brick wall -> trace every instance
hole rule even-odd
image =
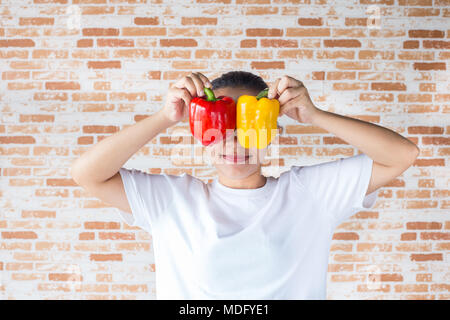
[[[111,207],[86,193],[71,180],[69,165],[90,146],[161,108],[169,84],[190,71],[201,71],[211,79],[230,70],[248,70],[260,74],[268,83],[285,74],[301,79],[309,90],[313,101],[322,109],[372,122],[394,130],[420,146],[421,153],[414,166],[379,191],[378,201],[372,210],[360,212],[338,227],[331,247],[328,280],[328,299],[449,299],[449,170],[449,76],[447,62],[450,56],[449,0],[364,0],[338,1],[316,0],[192,0],[188,1],[72,0],[0,0],[0,102],[1,114],[0,135],[1,177],[0,202],[0,297],[8,299],[139,299],[155,297],[155,268],[151,235],[123,223]],[[355,155],[359,151],[320,128],[299,124],[284,116],[280,121],[286,132],[279,138],[280,161],[263,169],[275,175],[295,164],[310,164]],[[170,154],[186,141],[170,137],[176,131],[190,140],[186,123],[181,123],[151,140],[125,165],[155,173],[179,174],[183,171],[208,181],[216,173],[208,167],[171,162]]]

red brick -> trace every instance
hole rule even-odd
[[[55,59],[67,59],[68,57],[68,51],[64,50],[54,50],[40,49],[38,50],[33,50],[32,57],[32,58],[37,59],[50,59],[48,58]]]
[[[252,69],[283,69],[285,68],[284,61],[252,61],[251,64]]]
[[[413,64],[415,70],[446,70],[446,63],[444,62],[440,63],[436,62],[432,63],[421,63],[417,62]]]
[[[436,90],[436,84],[434,83],[420,83],[419,86],[419,90],[425,92],[435,92]]]
[[[422,232],[420,235],[422,240],[450,240],[450,232]]]
[[[22,122],[54,122],[55,117],[54,115],[36,114],[20,114],[19,121]]]
[[[278,7],[262,6],[243,6],[242,9],[242,13],[245,15],[264,15],[277,14],[278,12]]]
[[[292,40],[274,39],[261,39],[261,47],[267,47],[284,48],[282,47],[291,48],[297,48],[298,46],[298,44],[296,40]]]
[[[424,40],[423,43],[423,47],[426,49],[450,49],[450,41],[446,41],[428,40]]]
[[[81,39],[77,41],[77,47],[93,47],[93,39]]]
[[[335,40],[324,40],[324,46],[327,47],[361,47],[361,43],[359,40],[353,39],[339,39]]]
[[[106,93],[100,92],[84,92],[78,93],[78,92],[72,94],[72,100],[75,101],[105,101],[107,100],[107,96]]]
[[[116,222],[106,222],[96,221],[92,221],[90,222],[85,222],[84,225],[85,229],[120,229],[120,223]]]
[[[3,239],[37,239],[38,237],[36,233],[32,231],[17,231],[13,232],[6,231],[2,232],[1,233]]]
[[[283,30],[281,29],[274,29],[256,28],[249,28],[251,29],[246,29],[246,35],[250,37],[279,37],[283,35]]]
[[[300,18],[297,20],[299,25],[306,26],[321,26],[323,23],[322,18]]]
[[[6,40],[0,39],[0,47],[33,47],[35,46],[35,42],[33,40],[29,39],[8,39]]]
[[[64,187],[73,186],[78,186],[78,184],[72,179],[66,179],[60,178],[62,179],[56,178],[54,179],[47,179],[47,186],[60,186]]]
[[[367,17],[361,18],[350,18],[346,17],[345,20],[345,25],[348,26],[367,26]]]
[[[104,38],[100,38],[98,39],[97,40],[97,45],[100,47],[133,47],[134,45],[134,41],[131,39],[122,39],[112,38],[108,38],[102,39]]]
[[[399,0],[398,3],[399,5],[404,6],[432,6],[432,1],[434,0]]]
[[[118,61],[88,61],[88,68],[97,69],[102,69],[121,68],[121,61],[117,60]]]
[[[321,72],[312,72],[312,79],[315,80],[324,80],[325,78],[325,72],[323,71],[319,71]]]
[[[430,137],[422,137],[422,143],[425,145],[449,145],[450,143],[450,137],[437,137],[434,136]]]
[[[29,17],[25,18],[21,17],[20,19],[19,17],[19,25],[23,26],[34,25],[53,25],[54,23],[54,18],[35,17],[27,18]]]
[[[166,28],[156,27],[126,27],[122,29],[122,35],[125,36],[164,36],[168,33],[167,32]]]
[[[225,50],[217,50],[205,49],[195,50],[195,58],[200,59],[231,59],[232,55],[231,51]]]
[[[59,93],[45,92],[36,92],[38,93],[34,93],[33,99],[37,101],[48,101],[52,100],[59,101],[66,101],[68,100],[68,96],[67,93],[63,92]]]
[[[444,31],[438,30],[409,30],[408,33],[409,37],[412,38],[443,38],[445,35]]]
[[[440,10],[439,9],[427,8],[407,8],[406,11],[406,15],[409,17],[422,17],[437,16],[440,14]]]
[[[113,28],[86,28],[82,30],[83,37],[84,36],[118,36],[119,34],[119,29]]]
[[[31,210],[33,211],[27,210],[23,210],[22,213],[22,218],[54,218],[56,217],[56,213],[55,211],[39,210]]]
[[[26,59],[28,58],[28,51],[22,50],[7,50],[9,49],[0,51],[0,59],[9,59],[13,58]]]
[[[49,280],[52,281],[82,281],[83,278],[81,274],[71,273],[49,273]]]
[[[380,281],[384,282],[401,281],[399,282],[403,281],[403,276],[400,274],[380,274],[379,277],[380,277]]]
[[[83,145],[92,144],[94,143],[94,139],[93,136],[84,136],[82,137],[78,137],[77,142],[79,145]]]
[[[32,144],[36,143],[36,141],[34,137],[32,136],[0,136],[0,144]]]
[[[244,39],[246,40],[241,40],[240,45],[241,48],[255,48],[257,45],[257,40],[253,39]]]
[[[369,59],[371,60],[376,59],[389,60],[393,60],[395,56],[395,55],[394,51],[374,50],[360,50],[358,55],[359,59]]]
[[[112,232],[99,232],[99,239],[102,240],[135,240],[135,236],[134,233],[113,232]]]
[[[441,229],[442,227],[442,223],[436,222],[408,222],[407,221],[406,226],[408,230],[429,229]]]
[[[336,67],[337,69],[346,70],[367,70],[372,68],[372,64],[370,62],[362,61],[336,61]]]
[[[217,18],[215,17],[182,17],[181,20],[181,24],[184,25],[217,25]]]
[[[357,233],[353,232],[342,232],[338,233],[334,233],[333,236],[332,240],[359,240],[359,236]]]
[[[445,159],[441,159],[443,158],[439,159],[416,159],[416,160],[413,165],[415,166],[419,166],[423,167],[428,166],[445,166]]]
[[[327,72],[327,77],[326,75],[327,80],[354,80],[356,77],[356,72],[348,72],[334,71],[331,71]]]
[[[80,84],[77,82],[46,82],[45,84],[45,88],[48,90],[80,90]]]
[[[371,83],[371,89],[377,91],[404,91],[407,89],[405,84],[403,83],[391,83],[387,82],[385,83]]]
[[[108,261],[123,261],[122,254],[91,254],[90,256],[90,260],[93,261],[103,261],[101,262]]]
[[[286,32],[286,36],[289,37],[326,37],[330,36],[330,28],[287,28]]]
[[[413,241],[417,239],[417,234],[413,232],[409,232],[407,233],[402,233],[401,236],[401,240],[404,241]]]
[[[420,261],[418,262],[427,261],[443,261],[443,257],[442,253],[436,253],[438,254],[433,253],[431,254],[411,254],[411,261]]]
[[[181,39],[160,39],[160,45],[163,47],[196,47],[197,45],[197,41],[194,39],[189,39],[183,38]]]
[[[137,25],[158,25],[159,23],[159,18],[157,17],[135,17],[134,22]]]
[[[409,41],[404,41],[403,44],[403,48],[406,49],[416,49],[420,47],[420,42],[415,40],[407,40]]]
[[[95,233],[93,232],[83,232],[79,234],[79,240],[95,240]]]
[[[389,93],[361,93],[359,99],[362,101],[378,101],[391,102],[395,99],[394,98],[393,94]]]
[[[111,126],[93,125],[89,125],[87,126],[83,126],[83,133],[114,133],[118,131],[120,129],[116,126]]]

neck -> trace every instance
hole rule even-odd
[[[218,178],[218,179],[221,184],[226,186],[230,188],[239,189],[254,189],[262,187],[265,185],[267,179],[266,177],[262,175],[260,171],[256,171],[256,172],[245,178],[241,179],[231,179],[219,173]]]

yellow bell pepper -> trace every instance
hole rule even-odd
[[[277,120],[279,113],[280,105],[277,99],[267,99],[268,89],[264,89],[257,96],[243,95],[239,97],[237,103],[236,123],[238,142],[245,148],[252,148],[256,146],[259,149],[266,148],[275,136],[277,127]]]

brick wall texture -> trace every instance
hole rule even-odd
[[[69,171],[71,162],[92,145],[153,113],[162,107],[169,84],[192,71],[202,72],[211,79],[231,70],[250,70],[271,83],[284,74],[304,82],[318,108],[385,126],[410,139],[420,147],[421,153],[413,166],[380,190],[374,208],[356,214],[337,228],[330,251],[327,295],[329,299],[449,299],[450,220],[449,181],[450,128],[449,114],[450,2],[446,0],[193,0],[185,1],[141,0],[0,0],[0,158],[0,299],[155,299],[155,264],[151,234],[126,225],[113,208],[88,194],[72,180]],[[286,131],[279,137],[279,159],[262,170],[275,176],[295,165],[319,163],[358,154],[358,150],[320,128],[297,123],[284,115],[279,121]],[[171,161],[171,154],[192,146],[201,151],[200,142],[191,140],[186,122],[168,129],[150,141],[123,166],[153,173],[190,174],[209,182],[217,174],[210,166]]]

